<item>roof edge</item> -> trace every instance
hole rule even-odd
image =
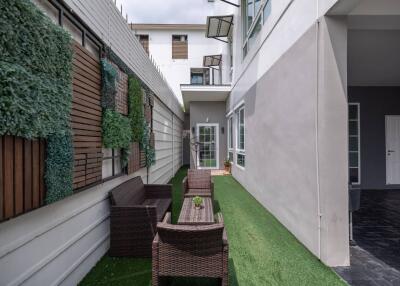
[[[139,23],[135,24],[130,22],[129,27],[133,30],[206,30],[207,25],[205,24],[151,24]]]

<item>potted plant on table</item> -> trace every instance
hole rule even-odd
[[[195,196],[192,200],[193,203],[196,209],[200,209],[202,204],[203,204],[203,198],[199,197],[200,196]]]
[[[225,171],[230,173],[231,171],[231,162],[228,157],[227,159],[225,159],[224,163]]]

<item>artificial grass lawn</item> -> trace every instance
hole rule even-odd
[[[228,236],[230,251],[229,271],[230,279],[230,285],[248,286],[253,285],[319,285],[346,285],[331,269],[325,266],[314,256],[237,182],[230,176],[219,176],[214,178],[215,186],[215,211],[221,210],[223,214]],[[112,258],[105,255],[84,279],[80,285],[122,285],[147,286],[151,285],[151,259]],[[181,182],[186,173],[186,168],[182,168],[171,181],[173,185],[173,222],[176,222],[181,206]],[[173,279],[171,285],[218,285],[214,280]]]

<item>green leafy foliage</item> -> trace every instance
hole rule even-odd
[[[47,188],[47,191],[45,200],[47,204],[57,201],[73,193],[72,183],[73,185],[73,155],[72,138],[71,134],[66,134],[64,135],[52,135],[47,140],[47,150],[46,167],[45,180]]]
[[[146,166],[148,167],[152,166],[155,162],[155,150],[150,144],[150,134],[151,136],[150,128],[146,121],[144,119],[143,122],[143,127],[144,125],[143,132],[143,136],[141,142],[141,147],[143,151],[144,149],[145,154]]]
[[[131,132],[130,123],[128,118],[115,111],[106,108],[103,112],[102,120],[103,140],[103,144],[105,148],[111,148],[115,149],[124,148],[128,149],[132,137]]]
[[[33,138],[46,138],[50,135],[56,133],[66,133],[69,129],[69,124],[71,104],[71,91],[70,86],[55,78],[51,78],[44,74],[32,74],[18,64],[11,64],[0,60],[0,135],[14,135],[30,139]]]
[[[128,114],[132,130],[132,141],[141,143],[143,136],[144,130],[143,119],[144,121],[143,106],[143,98],[141,86],[139,81],[133,77],[129,77],[128,86]]]
[[[192,201],[196,207],[197,207],[201,206],[203,202],[203,198],[199,196],[194,196],[196,197],[193,197]]]
[[[0,1],[0,40],[0,135],[8,134],[29,138],[41,137],[46,138],[51,134],[57,132],[65,133],[69,125],[69,116],[71,105],[71,86],[72,52],[70,44],[71,38],[69,34],[55,24],[29,1],[17,0]]]
[[[47,191],[45,201],[50,203],[60,199],[72,193],[73,151],[70,126],[70,115],[72,96],[71,84],[72,80],[72,57],[71,36],[59,26],[55,24],[30,1],[22,0],[0,1],[0,97],[0,135],[11,135],[23,137],[28,139],[37,138],[47,138],[47,150],[45,178]]]
[[[102,83],[102,107],[105,108],[114,110],[116,105],[115,100],[117,92],[117,85],[118,75],[117,71],[106,59],[102,59],[101,61]]]

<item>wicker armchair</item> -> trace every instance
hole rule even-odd
[[[110,194],[111,203],[110,226],[110,246],[109,255],[114,256],[151,257],[151,253],[152,241],[156,233],[156,226],[163,218],[166,212],[170,211],[172,200],[172,185],[144,185],[142,181],[141,177],[136,177],[123,183],[112,190]]]
[[[167,213],[163,222],[157,224],[158,233],[154,239],[152,250],[153,254],[152,263],[152,285],[155,286],[161,285],[162,279],[166,277],[198,277],[219,278],[222,286],[228,286],[228,242],[222,219],[222,216],[217,216],[218,220],[216,224],[196,226],[180,225],[174,225],[170,224],[171,214]]]
[[[214,183],[211,174],[211,170],[205,170],[189,169],[187,177],[184,178],[182,183],[183,191],[183,197],[190,197],[197,196],[206,197],[204,196],[210,197],[214,200]]]

